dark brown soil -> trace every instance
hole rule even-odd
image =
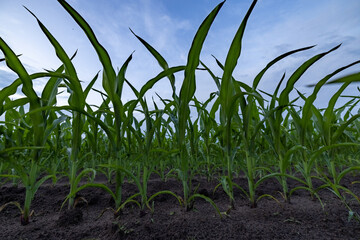
[[[227,216],[219,217],[209,203],[202,199],[197,199],[193,210],[186,212],[172,195],[163,195],[156,198],[154,205],[155,212],[153,214],[148,210],[142,211],[135,205],[128,205],[122,213],[115,219],[112,211],[106,211],[99,219],[99,215],[113,204],[109,195],[102,190],[93,188],[82,191],[80,200],[75,209],[58,211],[69,189],[64,179],[55,186],[47,183],[42,186],[35,197],[32,208],[34,212],[29,224],[25,226],[20,225],[20,212],[15,206],[9,206],[0,213],[0,239],[88,239],[225,239],[360,239],[360,224],[354,220],[348,221],[348,210],[328,189],[319,193],[325,206],[323,211],[320,202],[311,200],[308,193],[304,191],[295,192],[290,203],[283,203],[280,193],[281,189],[276,180],[270,180],[260,186],[258,190],[259,194],[268,193],[280,200],[281,204],[265,197],[259,201],[257,208],[249,208],[249,202],[242,196],[240,191],[235,190],[236,209],[232,209]],[[228,197],[220,188],[213,194],[217,181],[209,183],[204,179],[198,178],[193,181],[195,187],[199,185],[198,192],[211,197],[220,209],[225,212],[228,208]],[[25,191],[20,187],[14,187],[7,183],[0,188],[0,206],[10,201],[18,201],[22,204]],[[177,194],[182,195],[182,187],[180,182],[172,179],[164,182],[154,177],[149,183],[149,195],[161,190],[171,190]],[[359,181],[359,177],[347,177],[342,183],[360,196],[360,184],[350,184],[355,180]],[[130,183],[125,183],[123,192],[125,198],[130,196],[136,192],[136,187]],[[247,186],[246,179],[241,178],[235,181],[242,186]],[[359,203],[350,203],[351,207],[359,213]],[[291,187],[295,186],[295,182],[290,182]]]

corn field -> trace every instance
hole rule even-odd
[[[77,53],[69,54],[46,27],[46,18],[42,21],[27,9],[48,40],[62,64],[56,69],[29,74],[21,61],[21,56],[10,48],[6,40],[0,37],[1,64],[12,70],[19,77],[0,90],[0,158],[0,185],[11,184],[22,186],[26,189],[23,201],[10,201],[0,206],[0,213],[11,205],[15,205],[21,213],[21,225],[27,225],[32,215],[32,204],[37,191],[46,181],[56,185],[60,178],[65,178],[68,184],[68,192],[59,208],[74,209],[79,200],[77,196],[85,189],[92,188],[100,189],[114,200],[109,206],[117,217],[130,205],[134,204],[142,211],[156,211],[152,205],[160,195],[169,195],[186,211],[192,210],[196,201],[205,200],[220,218],[224,218],[231,209],[236,209],[238,199],[233,192],[240,189],[252,209],[258,207],[263,199],[289,204],[294,192],[307,190],[309,198],[323,203],[319,191],[331,191],[343,205],[350,218],[360,221],[360,213],[353,208],[350,202],[360,203],[359,195],[342,184],[342,178],[349,176],[358,176],[360,169],[360,125],[359,96],[344,96],[344,91],[357,85],[360,80],[359,60],[337,69],[329,69],[329,73],[309,87],[311,94],[304,94],[294,87],[305,72],[320,60],[325,61],[328,54],[342,49],[340,45],[319,53],[304,61],[294,72],[280,76],[274,81],[277,88],[272,92],[265,92],[258,87],[267,71],[290,56],[302,54],[315,46],[306,46],[286,52],[269,62],[253,79],[249,85],[232,77],[242,50],[242,39],[246,37],[245,28],[258,1],[253,1],[241,23],[228,49],[225,62],[214,58],[223,75],[217,76],[199,57],[212,24],[225,2],[218,4],[202,22],[194,36],[185,64],[178,66],[170,66],[160,53],[145,40],[132,31],[135,41],[139,41],[163,70],[147,81],[140,89],[136,89],[125,72],[133,59],[132,53],[117,71],[107,51],[98,40],[91,27],[81,15],[64,0],[57,0],[83,31],[98,57],[102,67],[100,73],[82,83],[72,62]],[[200,176],[219,184],[212,190],[225,192],[228,198],[228,209],[220,209],[210,196],[199,193],[192,181]],[[153,176],[158,176],[163,182],[174,179],[181,183],[183,192],[178,194],[169,189],[150,195],[148,191],[148,181]],[[199,101],[195,95],[197,74],[201,71],[208,73],[208,81],[216,83],[217,91],[208,93],[207,101]],[[172,98],[168,99],[158,95],[150,97],[147,93],[153,86],[169,82],[172,89]],[[338,86],[335,95],[329,96],[326,108],[319,108],[314,104],[320,91],[326,91],[328,85]],[[266,192],[258,193],[257,189],[262,183],[274,179],[280,184],[282,191],[278,196]],[[137,194],[125,198],[122,191],[124,183],[132,183],[136,188]],[[92,92],[101,93],[102,103],[97,106],[88,104],[87,99]],[[41,79],[47,82],[40,96],[34,90],[33,81]],[[122,98],[124,86],[130,87],[136,98],[125,102]],[[63,92],[68,92],[68,105],[62,106],[57,105],[58,95]],[[105,175],[108,182],[102,183],[95,181],[98,175]],[[248,185],[238,185],[235,179],[245,177]],[[341,71],[352,69],[355,73],[344,76]],[[298,183],[297,187],[289,188],[289,179]],[[95,82],[102,82],[102,89],[94,89]],[[24,95],[20,98],[11,97],[19,91]],[[175,82],[181,82],[181,89],[176,89]],[[319,187],[313,184],[314,180],[322,182]],[[346,103],[339,106],[339,99]]]

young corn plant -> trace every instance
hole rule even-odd
[[[234,147],[232,144],[232,130],[234,115],[237,111],[239,105],[243,112],[243,116],[248,109],[246,104],[245,95],[250,93],[242,92],[239,86],[235,82],[232,76],[234,70],[237,64],[238,58],[240,57],[242,45],[242,40],[245,30],[247,22],[257,2],[258,1],[254,0],[251,5],[238,29],[229,49],[223,68],[223,73],[220,84],[217,84],[219,87],[220,123],[223,130],[224,150],[227,168],[227,176],[222,177],[221,183],[224,190],[228,195],[230,199],[230,204],[233,209],[235,206],[233,191],[234,186],[233,177],[234,169],[233,169],[235,154]],[[250,198],[254,196],[253,180],[254,178],[253,174],[254,168],[249,152],[246,152],[247,172],[249,187]],[[244,137],[245,143],[248,136],[247,130],[249,130],[247,122],[243,122]],[[248,146],[245,146],[245,151],[249,149]],[[248,120],[243,117],[243,121]],[[217,83],[216,77],[214,79],[216,83]]]
[[[27,9],[35,18],[41,29],[52,45],[58,57],[64,65],[66,78],[64,81],[70,94],[68,102],[70,107],[74,108],[72,120],[72,137],[69,161],[69,170],[70,192],[71,197],[69,198],[68,205],[69,209],[74,207],[74,194],[82,177],[90,172],[91,172],[95,175],[95,169],[83,169],[78,176],[79,164],[79,154],[82,140],[81,136],[83,132],[84,120],[82,114],[78,111],[84,111],[85,105],[86,105],[85,100],[90,90],[97,79],[97,74],[89,84],[85,90],[83,90],[75,68],[71,61],[71,59],[66,53],[64,49],[48,30],[41,22],[31,11]]]
[[[137,177],[128,171],[125,172],[128,176],[132,178],[137,186],[140,194],[141,199],[140,204],[142,212],[146,205],[152,212],[153,210],[149,204],[151,200],[158,196],[162,194],[169,194],[175,197],[179,202],[181,204],[180,198],[176,194],[171,191],[167,190],[157,192],[148,198],[148,193],[147,188],[149,179],[154,170],[153,154],[153,140],[156,129],[160,126],[162,118],[163,111],[160,112],[160,117],[159,114],[155,120],[153,120],[145,98],[139,98],[140,94],[131,83],[127,81],[128,84],[138,99],[138,100],[132,103],[134,105],[139,101],[142,108],[142,112],[145,118],[144,121],[146,125],[145,136],[142,136],[140,128],[137,131],[129,125],[128,126],[133,133],[137,141],[137,145],[139,146],[138,152],[140,153],[141,164],[138,165]]]
[[[32,80],[37,78],[52,75],[47,73],[41,73],[29,75],[18,57],[1,37],[0,39],[0,48],[4,55],[8,67],[18,75],[19,79],[15,80],[11,85],[5,88],[0,91],[0,98],[5,99],[12,94],[16,92],[17,87],[22,84],[22,90],[26,97],[18,101],[10,102],[11,107],[15,107],[19,104],[24,104],[29,103],[29,113],[32,123],[31,129],[30,129],[32,137],[30,146],[19,146],[12,149],[6,149],[9,151],[21,149],[28,149],[30,152],[30,157],[27,161],[29,169],[25,169],[24,165],[14,163],[14,167],[19,177],[26,188],[24,204],[22,208],[19,203],[10,202],[1,207],[1,210],[9,204],[13,204],[17,205],[21,212],[21,224],[24,225],[28,224],[31,213],[30,209],[32,201],[39,187],[48,179],[52,177],[51,175],[47,175],[39,179],[40,163],[41,155],[47,140],[52,131],[63,119],[55,120],[49,124],[48,123],[49,112],[42,111],[43,107],[50,107],[55,103],[55,99],[57,92],[57,85],[60,83],[56,76],[50,79],[44,89],[41,98],[38,97],[33,87]],[[2,105],[2,109],[6,109],[10,106]]]
[[[191,176],[189,176],[190,166],[190,161],[185,141],[186,131],[190,115],[190,111],[189,104],[193,97],[194,96],[196,87],[195,72],[199,64],[199,59],[203,44],[207,35],[211,25],[224,3],[224,1],[214,8],[212,12],[205,19],[197,31],[188,54],[188,58],[184,73],[184,80],[180,90],[179,99],[178,114],[177,118],[178,122],[178,147],[180,151],[179,161],[180,163],[180,168],[178,171],[183,187],[184,198],[183,199],[186,210],[190,210],[193,205],[193,200],[198,197],[203,198],[212,204],[217,210],[219,212],[216,206],[212,201],[212,200],[202,195],[196,193],[191,195]]]
[[[216,121],[209,113],[206,108],[211,101],[215,98],[216,94],[214,92],[210,97],[205,103],[200,103],[195,97],[193,101],[197,109],[199,122],[199,131],[200,129],[198,140],[201,136],[202,141],[199,144],[199,151],[202,157],[204,163],[206,167],[206,169],[204,173],[207,177],[208,181],[212,180],[214,173],[214,168],[216,167],[216,163],[214,161],[211,156],[211,150],[213,142],[213,138],[212,135],[214,131],[213,130],[217,125]]]

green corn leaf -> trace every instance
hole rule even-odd
[[[53,121],[52,121],[51,125],[47,127],[44,133],[45,136],[44,139],[43,145],[45,145],[45,143],[48,138],[55,128],[61,123],[65,121],[68,117],[69,116],[63,115],[57,118]]]
[[[178,140],[180,145],[184,142],[186,125],[190,112],[188,105],[195,92],[196,87],[195,76],[195,71],[199,64],[200,53],[204,42],[210,28],[214,20],[224,3],[222,2],[216,6],[212,12],[207,16],[200,26],[193,40],[190,50],[189,50],[187,63],[185,68],[184,79],[183,83],[181,87],[179,98],[180,102],[179,117],[179,138]]]
[[[6,111],[11,109],[15,109],[20,106],[24,106],[25,104],[29,103],[29,99],[26,97],[22,98],[20,98],[9,102],[5,104],[3,108],[3,112],[7,112]],[[1,110],[0,112],[0,116],[2,114]]]
[[[252,91],[252,88],[248,85],[242,82],[238,81],[236,81],[232,76],[232,81],[234,84],[235,89],[234,87],[234,89],[236,93],[240,93],[241,91],[240,87],[244,89],[245,91],[250,92]],[[215,59],[219,67],[223,70],[224,70],[224,65],[217,59],[213,56]],[[220,86],[219,91],[221,88]]]
[[[125,115],[121,100],[117,94],[118,87],[117,86],[118,84],[116,74],[111,62],[110,56],[103,46],[99,43],[93,31],[89,25],[78,12],[74,9],[64,0],[57,0],[63,7],[72,17],[82,29],[91,43],[96,52],[103,67],[103,87],[110,99],[113,104],[114,112],[115,116],[116,132],[116,151],[120,150],[121,140],[121,131],[122,117]]]
[[[314,47],[316,45],[312,46],[311,46],[294,50],[290,51],[279,56],[266,65],[266,66],[255,78],[253,82],[253,89],[254,91],[257,87],[260,81],[267,70],[273,65],[282,59],[288,56],[298,52],[310,49]]]
[[[4,104],[3,103],[7,97],[16,93],[17,89],[22,83],[21,79],[19,78],[18,77],[13,83],[8,86],[5,87],[0,90],[0,104]]]
[[[277,86],[272,96],[271,95],[270,109],[272,109],[276,106],[275,105],[277,99],[278,101],[277,96],[280,89],[280,87],[285,78],[285,75],[287,74],[284,73]]]
[[[332,134],[331,130],[335,115],[334,111],[335,105],[342,92],[353,82],[348,81],[344,83],[343,84],[337,92],[333,95],[329,101],[328,105],[324,113],[323,120],[324,118],[323,125],[324,123],[323,130],[323,137],[326,145],[328,145],[332,144],[331,140],[331,136]]]
[[[50,78],[46,84],[42,92],[41,101],[42,99],[42,106],[48,106],[55,105],[56,103],[56,96],[58,93],[58,87],[59,87],[61,83],[63,78],[61,74],[62,74],[65,69],[64,65],[61,65],[58,69],[53,72],[54,71],[47,71],[47,73],[43,73],[46,75],[42,75],[41,73],[38,73],[39,77],[47,77],[48,72],[49,73],[53,73],[57,75],[55,76],[50,76]],[[76,55],[76,51],[73,56],[69,59],[72,60]],[[75,81],[73,80],[69,79],[72,81]]]
[[[348,82],[359,82],[360,80],[360,73],[352,73],[354,74],[350,74],[343,77],[341,77],[326,83],[327,84],[336,84]],[[310,87],[314,87],[316,85],[314,84],[311,84],[306,86]],[[351,64],[352,65],[359,63],[359,61],[357,61]]]
[[[32,80],[22,64],[16,55],[0,36],[0,48],[5,55],[6,63],[10,69],[11,69],[18,75],[21,80],[23,84],[22,92],[29,98],[30,106],[30,111],[35,110],[42,107],[41,106],[40,100],[33,88]],[[44,124],[43,126],[44,121],[43,116],[41,112],[38,112],[31,115],[34,129],[34,144],[37,146],[41,146],[44,133]],[[35,151],[36,158],[38,157]]]
[[[13,70],[18,75],[21,80],[23,84],[23,90],[24,94],[28,97],[34,108],[40,106],[40,102],[38,96],[37,97],[35,90],[34,92],[32,81],[29,75],[23,66],[18,58],[1,37],[0,40],[0,48],[3,52],[5,56],[6,62],[9,68]],[[15,90],[13,89],[7,89],[10,90]]]
[[[130,27],[130,30],[134,35],[147,49],[154,57],[155,58],[162,69],[165,70],[169,69],[168,63],[166,61],[161,55],[158,51],[157,51],[149,44],[143,39],[134,33]],[[170,82],[174,92],[175,90],[175,76],[172,74],[171,74],[167,76],[170,81]]]
[[[305,62],[298,68],[295,71],[290,77],[287,82],[285,87],[280,94],[278,102],[279,102],[279,106],[285,106],[289,105],[289,96],[290,92],[294,89],[294,85],[305,72],[309,67],[310,67],[316,62],[326,55],[337,49],[341,46],[341,44],[325,52],[324,52],[315,56],[311,58]],[[280,111],[276,112],[276,119],[275,117],[276,125],[276,129],[275,127],[277,133],[275,134],[276,142],[277,149],[279,149],[280,141],[280,127],[282,120],[282,113],[283,112]]]
[[[350,83],[359,82],[360,80],[360,73],[353,73],[355,74],[351,74],[344,77],[339,78],[328,83],[330,84],[346,82],[352,82]]]
[[[254,0],[251,5],[238,29],[236,34],[232,42],[227,55],[224,67],[224,70],[221,83],[220,97],[222,105],[223,111],[225,111],[228,118],[231,113],[229,110],[230,106],[231,99],[234,94],[234,84],[232,80],[232,75],[235,68],[237,64],[238,58],[240,57],[242,46],[242,40],[245,30],[246,25],[251,13],[253,10],[258,0]]]
[[[312,166],[312,165],[316,160],[319,156],[321,154],[326,151],[328,151],[335,148],[341,148],[354,146],[359,147],[360,145],[359,143],[350,143],[347,142],[343,143],[338,143],[325,146],[322,147],[315,151],[313,151],[309,160],[309,165]]]
[[[137,91],[135,87],[127,80],[125,78],[125,81],[129,86],[137,98],[139,97],[139,91]],[[142,97],[141,99],[137,99],[140,101],[142,101]]]
[[[104,69],[105,76],[103,79],[103,86],[105,90],[108,94],[112,101],[115,101],[116,81],[115,83],[116,76],[115,72],[112,66],[111,60],[109,55],[105,49],[98,41],[93,31],[89,25],[78,12],[74,9],[64,0],[57,0],[72,17],[82,29],[90,41],[95,50]]]
[[[86,99],[89,93],[96,81],[98,77],[99,73],[99,71],[90,82],[87,86],[84,91],[84,96]]]
[[[293,89],[295,84],[299,79],[305,72],[306,70],[316,62],[326,55],[337,49],[341,46],[341,44],[337,46],[326,52],[317,55],[308,60],[299,67],[290,77],[286,84],[286,86],[282,92],[281,93],[279,99],[279,103],[280,105],[284,105],[288,104],[289,100],[289,95],[290,93]]]
[[[116,86],[117,88],[116,92],[119,98],[121,99],[122,92],[123,86],[125,79],[125,75],[128,65],[132,59],[133,52],[127,59],[122,66],[117,76],[117,82]]]
[[[57,77],[51,77],[46,84],[42,92],[41,98],[42,102],[42,106],[48,106],[55,105],[56,103],[56,96],[58,92],[58,88],[60,84],[62,81],[62,79]],[[55,72],[59,74],[60,74],[64,71],[64,67],[62,66],[55,71]]]
[[[221,86],[220,83],[219,78],[215,76],[215,75],[204,63],[200,61],[201,64],[206,70],[210,75],[214,81],[219,91],[220,91]]]
[[[332,135],[331,138],[331,142],[334,143],[335,143],[337,139],[346,129],[349,125],[360,117],[360,114],[355,114],[355,115],[350,118],[350,119],[343,123],[341,125]]]
[[[41,29],[48,39],[53,46],[55,50],[58,57],[63,63],[64,64],[66,73],[71,76],[74,81],[70,81],[70,86],[71,88],[74,92],[69,99],[69,104],[72,105],[76,105],[80,108],[84,108],[85,102],[85,100],[82,88],[76,72],[75,68],[72,63],[71,60],[62,47],[58,42],[48,30],[41,22],[30,10],[25,7],[34,17],[37,21]]]
[[[238,29],[233,39],[226,57],[225,63],[223,67],[223,74],[221,80],[221,87],[219,96],[221,105],[220,117],[220,121],[223,126],[226,126],[224,133],[225,145],[227,154],[231,154],[231,123],[232,117],[230,117],[234,114],[233,95],[238,94],[236,98],[239,102],[243,115],[247,115],[247,108],[246,101],[242,92],[240,88],[242,83],[235,83],[235,82],[232,76],[238,60],[240,56],[242,47],[242,40],[248,20],[258,0],[254,0],[251,5],[247,12]],[[243,128],[246,129],[248,128],[247,122],[244,122]],[[215,58],[219,66],[222,68],[221,63]],[[244,84],[243,83],[245,89],[248,87]]]
[[[82,109],[85,107],[85,99],[81,84],[76,72],[75,68],[72,63],[71,60],[62,47],[58,42],[48,30],[41,22],[30,10],[25,7],[36,19],[41,29],[55,49],[56,54],[60,60],[61,60],[65,67],[65,73],[72,77],[69,81],[69,86],[71,90],[71,93],[68,101],[70,105]],[[78,154],[80,150],[81,142],[81,137],[83,124],[81,116],[78,112],[74,112],[74,115],[72,123],[72,136],[73,134],[72,142],[71,161],[77,161]],[[51,91],[55,91],[52,88]]]
[[[163,71],[160,73],[155,77],[146,82],[145,84],[141,89],[139,95],[139,97],[143,97],[147,91],[153,87],[153,85],[163,78],[167,76],[177,72],[182,71],[185,69],[185,66],[175,66],[177,67],[172,67],[168,69]]]
[[[18,77],[13,83],[6,87],[0,90],[0,108],[6,98],[16,93],[18,87],[22,84],[22,80]],[[36,73],[29,75],[31,80],[34,80],[40,78],[46,77],[57,78],[55,79],[62,78],[71,79],[71,77],[56,70],[55,72],[42,72]],[[47,90],[43,91],[41,99],[47,99],[51,91]],[[50,86],[47,88],[51,89]]]

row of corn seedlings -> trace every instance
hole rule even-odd
[[[141,89],[136,89],[126,77],[127,68],[133,57],[132,53],[116,73],[106,49],[100,44],[88,23],[65,0],[59,0],[60,5],[65,9],[84,32],[96,52],[103,67],[101,74],[96,74],[83,89],[72,61],[76,54],[69,56],[58,41],[38,18],[29,10],[48,39],[62,64],[57,70],[28,74],[20,59],[1,37],[0,48],[4,56],[0,64],[5,63],[19,77],[6,87],[0,90],[0,115],[5,117],[0,123],[0,182],[21,183],[26,189],[24,204],[10,202],[2,204],[0,211],[10,204],[16,205],[22,213],[21,224],[27,224],[31,215],[31,203],[38,188],[47,180],[51,179],[54,185],[60,177],[67,177],[69,184],[69,194],[64,197],[69,209],[76,206],[76,194],[86,188],[101,188],[114,199],[113,209],[116,216],[128,203],[136,203],[142,211],[146,208],[154,211],[151,203],[161,194],[170,194],[187,210],[192,209],[197,198],[206,199],[222,217],[220,210],[210,197],[197,193],[197,187],[193,187],[192,178],[200,176],[219,181],[214,191],[221,189],[229,196],[229,207],[236,208],[234,189],[240,189],[248,199],[251,207],[256,207],[259,200],[266,197],[279,201],[268,193],[258,196],[256,190],[261,183],[271,178],[277,179],[282,187],[282,197],[288,203],[294,190],[304,189],[321,201],[318,191],[329,188],[345,204],[352,216],[359,218],[359,214],[353,211],[349,204],[349,197],[360,203],[359,196],[341,184],[341,179],[350,174],[358,174],[360,168],[359,161],[360,113],[356,112],[360,96],[341,96],[344,90],[351,84],[360,80],[360,72],[332,80],[336,75],[360,62],[356,61],[333,71],[315,84],[309,97],[294,88],[305,72],[315,63],[338,49],[340,45],[312,57],[299,66],[290,76],[279,76],[278,83],[273,93],[264,92],[258,87],[266,71],[286,57],[309,50],[312,46],[289,51],[277,57],[266,65],[254,78],[251,86],[232,77],[242,50],[242,41],[248,21],[257,1],[253,1],[238,29],[231,44],[224,64],[215,58],[216,63],[223,72],[220,78],[200,60],[201,50],[212,24],[224,3],[217,5],[201,24],[193,40],[186,63],[181,66],[170,67],[162,55],[143,39],[133,32],[135,38],[141,42],[162,68],[161,72],[148,81]],[[148,182],[152,174],[157,174],[161,179],[176,178],[182,183],[184,193],[180,196],[168,189],[149,196],[147,189]],[[197,71],[206,71],[209,75],[209,81],[214,81],[218,90],[209,94],[209,99],[202,103],[195,97]],[[158,95],[153,97],[150,105],[145,93],[160,81],[169,81],[173,90],[172,99],[165,99]],[[336,84],[340,87],[329,100],[327,108],[319,109],[314,105],[317,95],[328,84]],[[122,187],[125,181],[134,182],[139,192],[123,200]],[[102,103],[98,106],[90,106],[85,99],[93,90],[101,95]],[[40,96],[34,91],[33,81],[40,78],[48,80]],[[136,97],[128,102],[122,102],[123,85],[128,85]],[[69,94],[67,106],[57,107],[57,95],[66,90]],[[183,72],[182,84],[179,93],[175,89],[176,72]],[[241,175],[246,177],[248,186],[240,186],[233,180]],[[108,183],[99,183],[95,181],[96,174],[104,174],[108,179]],[[298,187],[289,190],[288,181],[289,177],[301,183]],[[21,87],[24,97],[17,99],[10,98]],[[103,89],[93,89],[94,83],[101,77]],[[315,189],[313,185],[313,178],[321,179],[323,184]],[[347,97],[348,101],[339,108],[336,103],[342,97]],[[298,96],[291,100],[290,93]],[[88,179],[86,184],[81,183],[83,179]]]

